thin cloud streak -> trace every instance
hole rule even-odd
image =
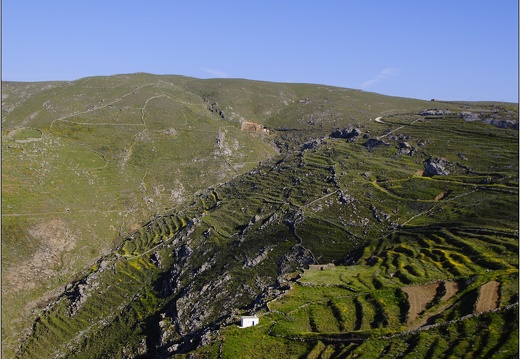
[[[201,68],[201,70],[215,77],[222,78],[229,78],[230,76],[230,75],[224,72],[217,70],[209,68]]]
[[[383,81],[391,77],[393,77],[399,74],[400,73],[400,69],[396,68],[386,68],[382,70],[374,77],[375,78],[366,81],[361,84],[359,88],[364,89],[370,87],[376,83]]]

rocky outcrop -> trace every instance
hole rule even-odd
[[[461,113],[462,118],[466,121],[479,121],[480,119],[479,114],[471,112],[466,112],[466,111]]]
[[[491,112],[478,113],[465,111],[461,113],[461,117],[466,121],[481,121],[485,123],[499,128],[519,130],[519,121],[508,116],[508,114],[501,114],[497,111],[490,113]]]
[[[498,119],[486,119],[482,122],[489,124],[499,128],[510,129],[519,130],[519,123],[517,120],[513,120],[503,119],[504,120]]]
[[[442,158],[428,158],[424,163],[424,176],[429,177],[439,175],[441,176],[448,175],[450,172],[447,167],[451,165],[446,159]]]
[[[398,141],[406,141],[410,139],[410,137],[409,135],[401,134],[402,133],[398,134],[392,135],[388,137],[389,140]]]
[[[247,121],[243,121],[241,124],[241,130],[245,131],[256,132],[269,132],[269,130],[262,125],[255,122]]]
[[[375,138],[371,138],[363,144],[367,149],[372,150],[377,147],[382,146],[389,146],[389,144],[379,139]]]
[[[218,115],[223,119],[227,118],[226,117],[226,114],[220,108],[218,103],[216,102],[214,102],[209,105],[208,109],[212,112]]]
[[[400,142],[398,145],[398,154],[400,155],[405,154],[403,155],[408,155],[412,156],[416,154],[416,148],[411,146],[408,142]]]
[[[246,260],[244,262],[244,267],[253,267],[259,264],[266,259],[269,253],[272,249],[272,246],[267,246],[269,247],[265,247],[261,248],[260,253],[256,256],[254,258],[250,258],[246,256]]]
[[[452,112],[448,110],[440,110],[436,108],[431,108],[433,109],[427,109],[420,112],[419,115],[424,116],[443,116],[451,114]]]
[[[370,209],[372,212],[374,217],[378,222],[389,221],[391,216],[378,210],[374,204],[372,204],[370,205]]]
[[[337,129],[332,132],[330,136],[330,137],[335,138],[342,138],[346,139],[350,142],[355,141],[356,138],[361,135],[361,133],[360,129],[356,128],[345,128],[343,129]]]
[[[321,144],[323,143],[323,138],[319,138],[321,139],[314,139],[303,144],[302,146],[302,150],[312,149],[317,147]]]

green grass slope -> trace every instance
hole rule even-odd
[[[468,315],[476,312],[480,287],[499,283],[500,295],[496,314],[483,314],[493,331],[478,340],[477,357],[511,349],[516,322],[502,331],[503,312],[517,310],[518,190],[518,132],[508,123],[518,112],[517,104],[437,104],[442,114],[418,114],[432,103],[316,85],[277,84],[243,80],[200,80],[182,77],[135,74],[38,85],[6,83],[2,172],[3,348],[5,355],[23,357],[115,357],[164,356],[186,353],[232,357],[242,337],[260,357],[269,357],[271,344],[287,357],[311,356],[338,357],[363,353],[426,353],[432,340],[447,348],[470,332],[473,337],[482,331]],[[339,272],[341,282],[323,288],[319,278],[310,279],[311,287],[295,283],[287,298],[301,286],[303,295],[294,304],[268,312],[267,302],[280,297],[307,264],[326,263],[356,265]],[[460,282],[460,290],[443,305],[442,287],[419,316],[410,321],[407,286]],[[240,313],[263,312],[272,325],[262,335],[265,341],[247,337],[231,328]],[[438,327],[425,327],[440,323],[472,326],[447,338]],[[359,135],[349,139],[328,137],[336,128],[357,128]],[[423,175],[429,162],[439,158],[444,175]],[[242,130],[242,121],[257,122],[270,132]],[[463,120],[469,110],[481,117],[479,121]],[[429,354],[457,355],[464,347],[458,349]],[[375,339],[384,337],[388,345],[380,349]],[[369,139],[380,146],[367,147]],[[277,156],[273,144],[282,152]]]
[[[210,111],[201,97],[186,90],[184,84],[192,79],[175,76],[157,76],[141,74],[96,78],[88,78],[66,83],[3,83],[2,150],[2,223],[3,305],[4,346],[9,348],[20,336],[19,331],[31,321],[35,310],[60,291],[79,271],[101,255],[108,254],[126,236],[158,213],[177,206],[194,193],[252,168],[277,152],[270,140],[242,131],[239,123],[224,120]]]

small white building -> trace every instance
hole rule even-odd
[[[256,316],[244,316],[242,317],[241,318],[241,323],[240,328],[244,328],[257,325],[259,322],[259,318]]]

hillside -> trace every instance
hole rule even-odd
[[[503,327],[497,323],[518,310],[518,104],[497,103],[443,103],[397,98],[341,88],[306,84],[283,84],[231,79],[200,80],[186,77],[139,74],[89,78],[71,82],[27,83],[3,83],[2,116],[2,342],[4,355],[22,357],[164,357],[177,353],[201,354],[220,342],[225,350],[227,332],[243,313],[272,313],[270,301],[292,298],[300,271],[312,263],[330,263],[360,270],[340,277],[355,295],[336,305],[356,314],[332,327],[302,326],[297,319],[285,322],[274,319],[270,337],[298,357],[320,351],[362,353],[366,346],[374,353],[383,353],[368,337],[386,336],[394,356],[398,345],[429,351],[429,346],[412,336],[429,337],[430,330],[400,336],[406,330],[443,322],[458,328],[460,318],[477,311],[498,334],[473,329],[471,336],[482,342],[480,355],[512,348],[517,344],[518,322]],[[443,300],[442,288],[426,301],[429,310],[415,308],[405,287],[458,282],[457,293]],[[426,341],[442,343],[465,342],[466,331],[456,329],[460,335],[446,339],[446,333],[436,332]],[[485,284],[499,297],[483,308],[476,299]],[[323,338],[329,336],[366,338],[345,348]],[[306,336],[304,347],[282,336]],[[335,293],[330,299],[345,297],[344,293]],[[308,313],[300,319],[312,323]],[[500,309],[493,316],[486,309]],[[388,303],[376,304],[387,295]]]

